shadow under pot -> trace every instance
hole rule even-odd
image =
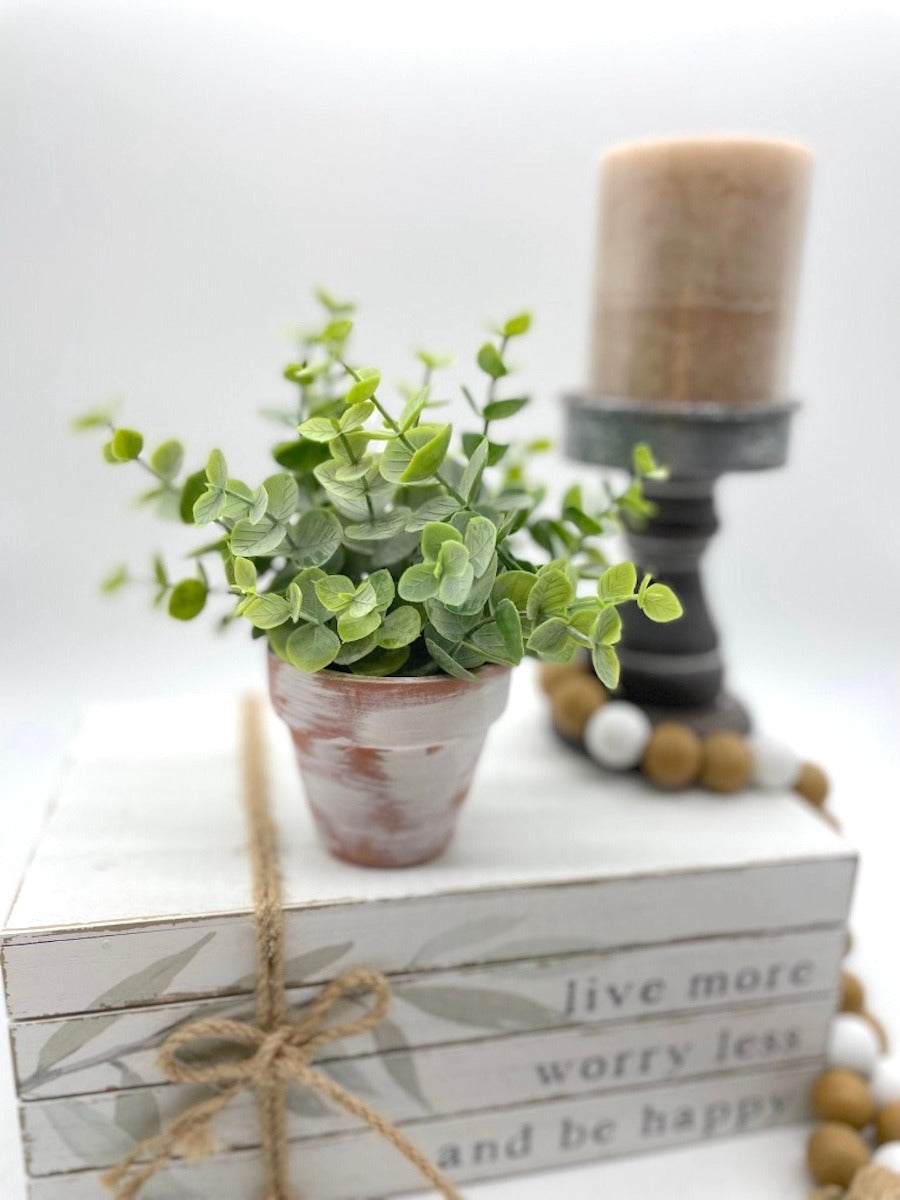
[[[330,853],[341,859],[369,867],[394,868],[425,863],[441,854],[453,837],[458,811],[468,792],[489,728],[507,706],[511,668],[495,666],[481,668],[474,683],[443,676],[373,678],[326,670],[312,674],[299,671],[269,652],[269,684],[273,706],[290,730],[303,785],[321,841]]]

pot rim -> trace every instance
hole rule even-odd
[[[474,682],[444,674],[420,676],[374,676],[356,675],[349,672],[339,671],[328,668],[313,672],[305,672],[280,658],[271,647],[267,645],[267,653],[270,659],[310,679],[320,677],[328,681],[328,685],[339,686],[353,685],[376,686],[412,686],[419,685],[469,687],[486,677],[488,679],[511,673],[515,667],[499,664],[486,664],[472,672],[477,676]]]

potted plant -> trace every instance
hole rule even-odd
[[[291,730],[305,789],[321,837],[332,854],[361,864],[393,867],[428,861],[445,849],[489,727],[505,707],[511,668],[527,655],[559,663],[589,651],[599,678],[611,689],[618,683],[619,606],[634,602],[650,620],[669,621],[682,611],[671,589],[646,577],[639,585],[633,563],[608,566],[596,542],[623,512],[637,518],[647,511],[640,480],[659,471],[647,447],[635,448],[635,476],[618,496],[609,491],[599,512],[588,508],[578,487],[567,492],[557,515],[543,513],[544,490],[530,482],[525,468],[547,443],[509,444],[500,431],[529,401],[520,394],[499,394],[509,374],[508,347],[531,326],[527,313],[511,317],[476,353],[486,392],[480,401],[463,388],[475,425],[457,438],[434,396],[434,373],[450,361],[422,352],[422,382],[395,405],[385,400],[378,370],[353,365],[348,355],[352,307],[320,292],[326,320],[303,340],[301,360],[288,365],[283,374],[296,391],[290,436],[272,450],[278,470],[254,487],[231,475],[221,450],[213,449],[204,468],[184,474],[182,444],[168,440],[145,456],[142,434],[117,425],[109,413],[89,413],[75,425],[108,431],[103,454],[110,464],[137,463],[155,479],[144,499],[175,510],[183,522],[216,531],[195,554],[196,574],[173,581],[160,557],[153,562],[158,601],[178,620],[192,620],[206,607],[211,590],[204,559],[216,559],[232,602],[224,621],[243,618],[268,645],[270,691],[276,709]],[[129,579],[120,567],[104,585],[111,591]]]

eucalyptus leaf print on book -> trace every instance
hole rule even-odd
[[[129,1006],[144,1002],[148,995],[154,996],[166,992],[180,973],[216,935],[209,932],[181,951],[160,959],[124,979],[102,994],[88,1006],[87,1012],[117,1009],[91,1021],[73,1019],[56,1029],[42,1048],[34,1078],[23,1083],[23,1091],[34,1085],[38,1079],[45,1078],[48,1071],[81,1049],[120,1018]]]

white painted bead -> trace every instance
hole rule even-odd
[[[652,730],[651,722],[640,708],[626,701],[610,701],[597,710],[589,719],[584,732],[584,744],[589,755],[602,766],[614,770],[627,770],[637,766],[642,757]]]
[[[877,1062],[873,1072],[870,1085],[873,1098],[878,1110],[900,1100],[900,1055],[895,1055],[890,1057],[882,1058]]]
[[[871,1025],[862,1016],[851,1013],[840,1013],[833,1018],[829,1031],[826,1053],[829,1065],[854,1071],[868,1078],[872,1073],[880,1055],[880,1046],[876,1035]]]
[[[872,1162],[877,1165],[900,1175],[900,1141],[885,1142],[875,1150],[872,1157]]]
[[[774,739],[763,735],[752,737],[748,739],[753,761],[751,780],[756,786],[774,789],[791,788],[799,776],[802,764],[797,754],[788,746]]]

